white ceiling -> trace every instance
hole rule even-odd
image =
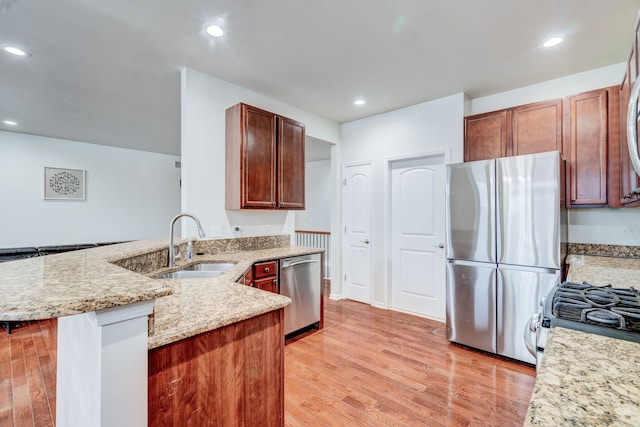
[[[189,67],[262,93],[340,123],[461,92],[475,98],[627,60],[631,43],[633,24],[640,6],[640,0],[202,0],[0,0],[0,45],[18,45],[32,53],[27,59],[0,53],[0,120],[13,119],[20,123],[14,128],[0,123],[0,129],[171,154],[180,153],[180,68]],[[208,37],[202,27],[220,19],[228,33],[221,40]],[[540,46],[546,36],[561,34],[566,40],[562,45],[546,50]],[[352,104],[356,97],[363,97],[369,102],[361,108]]]

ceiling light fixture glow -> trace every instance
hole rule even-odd
[[[357,106],[361,106],[365,104],[366,102],[366,101],[362,99],[358,99],[354,101],[354,104]]]
[[[18,56],[28,56],[28,52],[14,46],[4,46],[3,49],[4,50],[8,53]]]
[[[7,125],[14,126],[18,125],[17,124],[17,122],[10,120],[4,120],[1,122]]]
[[[543,46],[546,48],[552,47],[557,45],[561,43],[564,40],[560,37],[551,37],[544,42]]]
[[[224,35],[224,31],[223,30],[220,26],[216,25],[209,25],[206,29],[207,33],[212,36],[218,38],[223,36]]]

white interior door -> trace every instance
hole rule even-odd
[[[445,177],[444,154],[427,157],[393,162],[391,166],[391,190],[392,194],[391,219],[391,308],[414,313],[432,318],[444,320],[446,303],[445,253],[444,249],[445,229]]]
[[[344,244],[343,259],[345,298],[371,304],[371,268],[372,264],[371,257],[371,195],[372,167],[370,163],[350,166],[345,166],[343,172],[344,183],[343,204]]]

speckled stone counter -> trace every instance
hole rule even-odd
[[[552,328],[545,351],[542,366],[537,375],[534,391],[524,425],[529,426],[639,426],[640,419],[640,344],[561,328]]]
[[[634,286],[640,289],[640,259],[608,257],[600,256],[578,255],[571,254],[567,256],[567,261],[570,265],[570,270],[568,278],[571,282],[581,283],[584,281],[594,285],[601,286],[610,284],[619,287],[627,287]]]
[[[0,264],[0,320],[12,321],[45,319],[99,310],[161,297],[172,293],[171,287],[167,283],[151,280],[147,277],[130,272],[105,261],[106,257],[113,254],[139,251],[150,245],[159,245],[158,240],[157,241],[134,242],[7,262]]]
[[[153,332],[149,335],[149,349],[192,336],[261,314],[284,307],[291,302],[290,298],[235,283],[255,262],[278,259],[321,252],[321,249],[292,246],[287,246],[260,250],[232,252],[197,256],[193,262],[231,262],[237,265],[219,277],[207,279],[164,279],[163,281],[171,284],[174,293],[156,301]]]
[[[545,348],[541,369],[537,372],[536,385],[530,403],[524,426],[638,426],[640,421],[640,350],[640,344],[567,329],[553,327]],[[633,286],[640,289],[640,259],[576,254],[571,254],[566,258],[570,266],[568,280],[579,283],[585,281],[596,286],[612,285],[622,287]]]
[[[201,279],[154,279],[158,274],[183,267],[186,263],[179,261],[174,269],[163,268],[169,239],[138,241],[4,263],[0,264],[0,320],[26,320],[52,318],[92,311],[157,298],[149,338],[150,349],[284,307],[292,301],[287,297],[259,290],[235,283],[255,262],[321,252],[322,249],[290,246],[288,235],[260,238],[205,240],[196,242],[195,251],[198,255],[191,263],[210,261],[237,263],[220,277]],[[276,246],[265,249],[256,249],[262,246]]]

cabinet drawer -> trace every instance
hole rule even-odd
[[[272,276],[275,277],[277,273],[277,261],[270,261],[268,262],[256,263],[254,266],[254,279],[258,279]]]
[[[268,291],[273,293],[277,293],[277,279],[274,277],[269,277],[271,278],[266,278],[258,280],[254,280],[253,287],[263,290]]]

